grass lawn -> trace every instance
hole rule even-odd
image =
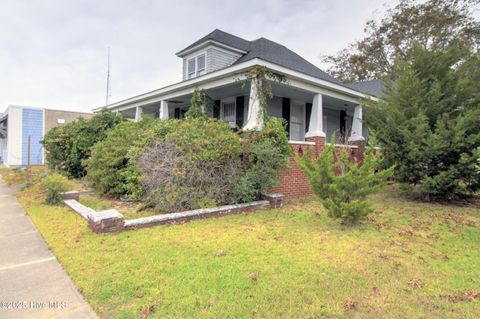
[[[55,254],[92,307],[102,318],[139,318],[150,312],[149,318],[250,318],[338,318],[480,318],[480,276],[480,207],[478,203],[463,206],[417,203],[399,197],[396,186],[389,186],[383,193],[370,197],[376,210],[365,223],[346,229],[328,218],[320,204],[311,198],[295,200],[285,208],[197,221],[177,225],[156,227],[107,235],[94,235],[87,227],[86,222],[66,208],[45,206],[31,188],[18,193],[19,199]]]

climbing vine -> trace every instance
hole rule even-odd
[[[265,123],[269,120],[267,109],[268,99],[273,98],[272,83],[287,83],[287,80],[285,76],[274,72],[270,70],[265,66],[258,65],[245,73],[245,77],[244,84],[250,81],[255,81],[260,103],[260,111],[263,119]]]

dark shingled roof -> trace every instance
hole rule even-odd
[[[331,76],[286,47],[270,40],[262,38],[253,41],[249,41],[217,29],[215,30],[187,47],[179,52],[180,53],[186,50],[194,47],[208,40],[212,40],[247,52],[236,61],[234,65],[256,58],[258,58],[311,76],[337,84],[344,85]]]
[[[377,79],[374,80],[371,80],[352,83],[346,84],[346,86],[358,91],[372,95],[376,97],[380,97],[385,89],[385,82],[381,80]]]
[[[233,65],[237,64],[256,58],[258,58],[290,69],[296,71],[324,80],[338,84],[342,84],[337,80],[331,76],[286,47],[270,40],[263,38],[259,38],[259,39],[249,42],[248,53],[239,58]]]
[[[198,40],[193,43],[177,53],[177,55],[182,52],[186,50],[190,49],[196,46],[209,40],[213,40],[238,49],[245,51],[247,51],[250,43],[251,42],[246,40],[218,29],[215,30]]]

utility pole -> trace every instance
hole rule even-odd
[[[108,47],[107,60],[107,73],[106,90],[106,105],[104,106],[108,106],[109,94],[110,94],[109,90],[110,90],[110,70],[110,47]]]

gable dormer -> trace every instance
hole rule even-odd
[[[217,29],[211,33],[197,41],[176,54],[183,59],[182,79],[187,80],[227,67],[231,65],[247,52],[249,42],[243,39]]]

